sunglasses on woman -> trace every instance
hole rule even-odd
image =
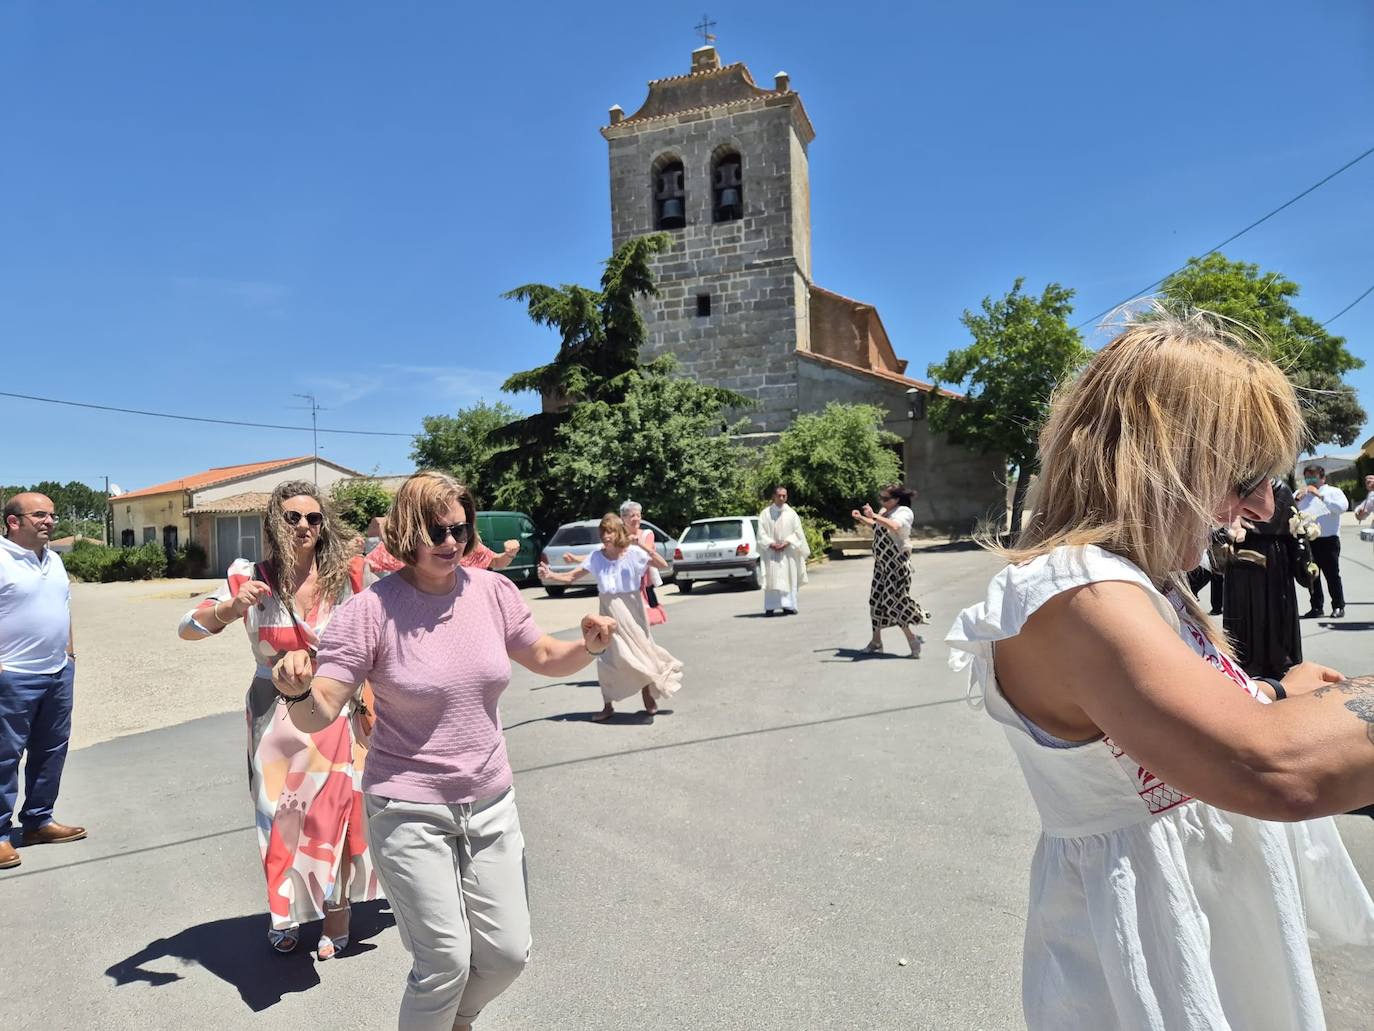
[[[448,536],[452,536],[456,544],[461,545],[465,544],[469,538],[471,531],[471,525],[466,522],[452,524],[434,524],[427,527],[427,533],[432,546],[439,547],[444,543]]]
[[[293,526],[297,526],[303,517],[310,527],[319,527],[323,521],[323,515],[319,512],[302,513],[297,511],[284,511],[283,516],[287,523]]]
[[[1268,473],[1262,473],[1252,479],[1239,484],[1234,488],[1238,499],[1243,501],[1247,499],[1259,489],[1269,478]]]

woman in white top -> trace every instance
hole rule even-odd
[[[545,582],[572,583],[591,573],[598,585],[600,613],[616,617],[620,629],[598,661],[598,678],[605,704],[601,712],[592,718],[594,722],[605,722],[614,715],[614,703],[640,693],[650,720],[658,709],[657,700],[672,696],[681,686],[682,663],[654,642],[650,632],[647,606],[640,588],[648,568],[667,569],[667,563],[657,552],[631,537],[622,519],[611,512],[604,516],[599,527],[602,547],[590,553],[579,567],[562,574],[554,574],[541,562],[540,576]]]
[[[923,639],[912,629],[929,618],[912,597],[909,536],[915,517],[910,505],[916,493],[903,485],[893,483],[882,488],[879,495],[882,512],[876,512],[867,504],[850,514],[855,520],[873,528],[874,570],[869,599],[872,637],[864,653],[880,653],[882,649],[881,633],[884,628],[896,626],[901,628],[907,639],[911,657],[919,659]]]
[[[1180,577],[1199,563],[1211,529],[1240,517],[1263,522],[1272,511],[1269,477],[1296,453],[1303,423],[1292,387],[1280,370],[1203,316],[1176,317],[1159,311],[1123,329],[1054,400],[1040,439],[1041,469],[1034,515],[982,603],[964,611],[951,629],[952,665],[971,668],[971,686],[1009,737],[1044,827],[1031,869],[1022,990],[1025,1018],[1031,1030],[1093,1027],[1183,1031],[1312,1031],[1326,1026],[1307,941],[1311,934],[1331,943],[1374,945],[1374,908],[1330,819],[1314,819],[1374,801],[1374,677],[1351,679],[1309,663],[1294,668],[1281,682],[1249,679]]]

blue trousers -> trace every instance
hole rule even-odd
[[[74,658],[59,672],[47,674],[26,674],[0,670],[0,840],[8,837],[18,796],[18,773],[21,756],[26,752],[24,807],[19,816],[23,830],[35,830],[51,822],[68,749],[73,703],[75,662]]]

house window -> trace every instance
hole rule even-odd
[[[705,293],[696,295],[696,314],[698,318],[702,318],[710,316],[711,312],[711,297],[709,293]]]
[[[742,159],[738,153],[731,151],[725,151],[713,162],[712,177],[713,201],[713,221],[717,223],[741,219],[743,214]]]
[[[125,529],[121,532],[120,543],[122,547],[133,547],[135,544],[135,532],[131,529]]]
[[[178,547],[178,527],[174,525],[167,525],[163,527],[163,546],[169,555],[175,552]]]
[[[142,530],[142,539],[143,543],[147,543],[155,541],[157,536],[157,528],[154,526],[145,526]]]
[[[656,167],[653,176],[654,224],[658,230],[667,230],[682,228],[686,225],[685,208],[686,201],[683,163],[676,159],[670,159]]]

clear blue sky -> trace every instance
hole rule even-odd
[[[316,392],[324,426],[415,432],[422,416],[497,397],[506,374],[548,360],[556,342],[499,293],[525,281],[594,282],[610,246],[606,146],[597,131],[612,103],[634,111],[649,79],[686,72],[702,5],[378,3],[246,0],[225,4],[6,1],[0,9],[0,323],[6,390],[84,401],[279,423],[309,422],[293,392]],[[1075,288],[1082,318],[1125,298],[1374,144],[1374,9],[1364,0],[1297,5],[1262,2],[863,4],[856,13],[803,0],[715,10],[722,59],[746,62],[762,85],[785,68],[818,130],[811,152],[815,277],[820,284],[875,304],[913,374],[965,339],[959,313],[1024,276],[1036,292],[1051,279]],[[0,483],[109,477],[129,489],[218,465],[310,452],[309,434],[176,423],[1,398]],[[1325,320],[1374,282],[1374,156],[1226,250],[1300,281],[1304,311]],[[323,456],[363,470],[406,471],[408,439],[323,436]],[[1374,296],[1333,324],[1357,353],[1374,360]],[[1374,369],[1351,377],[1374,412]]]

